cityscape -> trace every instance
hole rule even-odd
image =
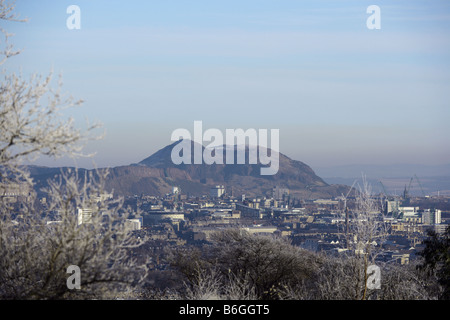
[[[231,196],[224,186],[218,185],[210,189],[210,193],[199,197],[189,197],[177,187],[173,187],[173,191],[163,196],[137,195],[127,197],[124,203],[142,214],[129,219],[130,228],[135,231],[146,233],[151,240],[158,241],[165,246],[201,245],[209,240],[212,233],[229,228],[241,229],[253,234],[264,234],[288,238],[294,244],[314,252],[323,251],[336,254],[348,250],[345,241],[345,211],[354,207],[355,197],[339,197],[328,199],[316,199],[306,200],[292,199],[287,188],[274,187],[272,197],[261,197]],[[427,230],[433,230],[442,234],[448,225],[450,198],[445,196],[437,197],[400,197],[394,200],[381,194],[373,196],[380,205],[378,211],[374,213],[379,215],[388,226],[389,232],[386,242],[377,244],[383,248],[379,258],[393,263],[408,264],[410,260],[414,260],[423,247],[423,241],[427,236]],[[81,208],[78,214],[81,223],[85,220],[86,213]],[[168,266],[155,264],[154,269],[165,268]]]
[[[450,223],[450,196],[414,196],[409,194],[409,189],[406,185],[402,196],[394,196],[382,193],[371,193],[368,200],[373,204],[369,212],[363,212],[368,216],[354,215],[360,210],[359,205],[361,189],[356,180],[346,193],[335,197],[302,199],[291,194],[289,188],[274,186],[266,195],[250,196],[233,192],[233,186],[217,185],[211,186],[208,193],[194,196],[184,191],[178,186],[173,186],[170,192],[163,195],[136,194],[125,196],[123,206],[129,209],[130,214],[126,221],[126,231],[134,237],[146,239],[140,254],[148,255],[150,259],[147,264],[150,274],[151,292],[167,291],[173,284],[173,274],[178,272],[169,257],[171,250],[188,252],[194,248],[201,250],[214,242],[214,238],[218,233],[236,230],[255,237],[266,237],[285,240],[291,245],[308,251],[314,254],[345,258],[367,254],[366,250],[354,245],[358,243],[355,228],[348,228],[359,220],[383,230],[371,244],[374,249],[373,260],[374,265],[407,267],[419,265],[423,260],[422,252],[426,246],[425,241],[431,232],[438,234],[445,234]],[[77,211],[77,225],[90,224],[94,213],[92,209],[79,207]],[[96,202],[115,198],[114,192],[107,192],[98,196]],[[46,197],[39,199],[41,211],[46,212]],[[14,203],[14,197],[21,196],[10,191],[10,198]],[[49,220],[48,226],[62,221]]]
[[[0,0],[0,305],[13,308],[13,317],[26,310],[47,315],[55,311],[54,304],[43,304],[43,311],[11,302],[36,300],[93,303],[90,309],[71,303],[58,317],[73,311],[85,316],[96,308],[104,319],[118,309],[133,317],[140,306],[144,316],[227,318],[235,316],[276,319],[311,315],[336,317],[344,312],[358,317],[377,312],[383,315],[436,309],[415,302],[450,300],[450,107],[450,2],[399,1],[379,0],[374,2],[321,0],[138,1],[106,1]],[[381,302],[413,301],[411,305],[385,309],[378,304],[358,312],[366,300]]]

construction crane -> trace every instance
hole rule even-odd
[[[345,196],[341,193],[344,200],[344,208],[343,210],[345,214],[345,239],[347,248],[348,248],[349,242],[349,221],[350,219],[349,214],[349,210],[347,206],[347,199],[353,189],[356,182],[356,180],[354,180],[354,181],[348,192]]]
[[[407,188],[405,183],[405,188],[403,194],[403,198],[407,203],[409,199],[409,194],[411,186],[413,179],[413,178],[412,176],[410,180]]]
[[[381,185],[385,196],[388,197],[388,194],[384,185],[381,180],[379,182]]]
[[[411,186],[413,179],[413,177],[411,177],[408,187],[407,192],[409,196]]]
[[[416,179],[418,183],[421,190],[422,194],[424,197],[426,196],[421,184],[419,179],[416,174],[414,176]]]
[[[404,200],[405,199],[409,198],[410,194],[410,190],[412,183],[414,179],[416,180],[421,190],[423,196],[425,197],[425,193],[419,179],[415,173],[413,177],[411,177],[408,187],[407,188],[405,184],[404,196]]]

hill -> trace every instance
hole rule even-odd
[[[116,195],[128,196],[144,194],[160,196],[171,192],[174,186],[179,187],[183,193],[190,195],[197,196],[208,194],[211,187],[218,185],[224,185],[227,192],[237,196],[244,194],[248,196],[258,196],[263,195],[272,196],[272,191],[275,186],[289,189],[292,196],[305,199],[332,197],[347,193],[349,187],[342,185],[331,185],[315,174],[313,170],[303,162],[291,159],[279,152],[279,171],[273,175],[260,175],[260,167],[268,167],[261,164],[258,159],[257,164],[232,164],[174,164],[171,157],[172,149],[180,142],[178,141],[170,145],[166,146],[138,163],[110,168],[110,174],[106,183],[106,187],[109,191],[113,190]],[[47,180],[56,176],[62,171],[69,168],[54,168],[30,166],[31,175],[34,179],[38,188],[44,187]],[[249,149],[245,147],[245,158],[249,158]],[[80,175],[84,173],[88,169],[79,169]],[[238,149],[235,145],[234,156],[236,157]]]
[[[293,160],[280,152],[279,157],[279,171],[274,175],[260,175],[260,169],[265,166],[260,163],[254,164],[234,164],[174,164],[171,158],[172,149],[180,142],[178,141],[161,149],[138,163],[127,166],[112,168],[108,186],[121,194],[127,195],[144,193],[149,194],[162,194],[171,192],[173,185],[181,188],[182,192],[193,195],[208,194],[210,187],[217,185],[224,185],[227,191],[237,195],[243,194],[250,195],[271,195],[274,186],[289,188],[291,194],[304,198],[316,198],[337,196],[349,189],[347,186],[335,185],[330,185],[314,173],[310,167],[301,161]],[[248,146],[245,150],[245,158],[249,159],[249,151]],[[234,151],[235,159],[239,148],[235,146]]]

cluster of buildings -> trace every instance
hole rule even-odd
[[[399,198],[394,200],[387,200],[385,208],[385,214],[391,215],[391,219],[396,220],[399,222],[403,222],[428,225],[435,225],[433,226],[441,225],[442,221],[442,211],[439,209],[424,209],[417,206],[401,206],[401,202]]]
[[[348,222],[348,213],[356,209],[356,198],[341,198],[305,200],[291,197],[289,189],[277,186],[273,188],[272,196],[248,197],[244,195],[234,196],[228,194],[226,186],[218,185],[211,188],[209,194],[194,197],[185,195],[179,187],[173,187],[172,192],[163,196],[137,195],[125,198],[124,206],[130,208],[135,214],[126,220],[127,228],[138,235],[145,234],[154,250],[162,252],[168,246],[202,245],[210,240],[212,234],[220,230],[239,228],[253,234],[269,234],[279,237],[287,237],[296,245],[312,251],[341,252],[347,250],[348,235],[345,227]],[[437,232],[444,232],[450,221],[450,211],[419,205],[410,199],[404,201],[400,198],[386,200],[381,198],[373,199],[380,205],[372,214],[380,218],[387,227],[388,233],[383,242],[374,244],[381,250],[380,259],[406,264],[422,249],[422,242],[431,228]],[[90,208],[77,208],[78,224],[90,223],[93,212]],[[0,195],[13,203],[16,197],[24,196],[23,190],[11,188]],[[113,198],[113,194],[102,194],[92,201],[101,201]],[[162,268],[163,263],[158,260],[153,267]],[[57,219],[48,222],[48,224],[58,223]],[[441,200],[450,204],[450,198]],[[44,207],[46,199],[40,199]]]
[[[138,230],[145,233],[151,241],[163,241],[167,246],[201,245],[209,240],[213,233],[230,228],[239,228],[253,234],[269,234],[280,237],[288,237],[294,244],[312,251],[345,252],[345,219],[344,204],[349,211],[353,210],[356,199],[339,197],[331,199],[301,200],[290,197],[288,188],[274,187],[272,197],[257,197],[247,198],[244,194],[237,197],[228,195],[225,187],[219,185],[211,188],[209,194],[199,197],[186,197],[179,188],[174,188],[173,192],[162,197],[143,195],[126,198],[126,204],[143,213],[139,217],[143,223]],[[386,224],[389,233],[383,243],[376,243],[381,249],[380,259],[406,264],[422,249],[422,241],[427,235],[427,230],[432,229],[442,233],[450,219],[444,219],[442,211],[434,208],[408,207],[402,205],[401,199],[383,201],[375,214]]]

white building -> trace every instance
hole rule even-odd
[[[276,230],[277,232],[277,227],[273,226],[251,226],[249,227],[244,227],[240,228],[250,233],[251,234],[273,234]]]
[[[77,215],[78,221],[78,225],[80,225],[84,223],[90,223],[92,218],[92,209],[88,208],[86,209],[79,208],[78,211]]]
[[[401,217],[402,215],[402,221],[410,223],[420,223],[421,221],[421,217],[419,213],[419,207],[399,207],[399,212]]]
[[[126,222],[126,227],[129,231],[140,230],[142,227],[141,220],[139,219],[127,219]]]
[[[220,198],[225,192],[225,187],[222,185],[218,185],[210,189],[210,196],[213,197]]]
[[[93,197],[93,200],[96,202],[102,202],[113,199],[113,193],[102,193],[95,197]]]
[[[418,214],[419,207],[399,207],[399,211],[403,213],[404,216],[417,216]]]
[[[385,206],[386,204],[386,213],[397,213],[399,210],[400,204],[398,199],[394,199],[396,200],[386,200]]]
[[[422,213],[422,223],[427,225],[440,224],[441,222],[441,210],[437,209],[425,209]]]

